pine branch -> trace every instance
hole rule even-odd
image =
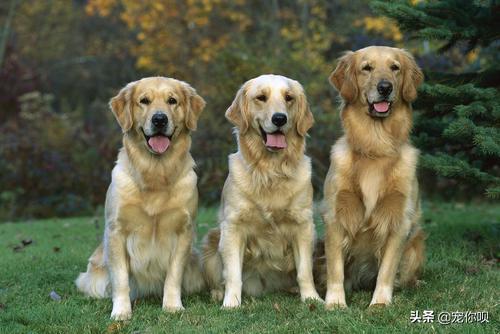
[[[460,41],[465,41],[469,43],[469,48],[473,49],[477,45],[488,45],[499,38],[500,24],[498,17],[499,6],[495,0],[487,1],[453,0],[445,1],[422,1],[414,5],[404,0],[397,0],[393,1],[375,1],[370,4],[375,12],[393,19],[397,21],[400,28],[415,38],[423,39],[440,40],[446,42],[441,51],[447,50]]]
[[[497,184],[497,185],[490,187],[489,186],[486,190],[486,196],[492,199],[499,199],[500,197],[500,184]]]

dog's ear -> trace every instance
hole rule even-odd
[[[133,122],[131,100],[133,92],[136,82],[131,82],[124,87],[120,91],[116,96],[111,99],[109,104],[112,111],[124,134],[132,128]]]
[[[307,100],[305,93],[301,87],[301,92],[298,94],[297,101],[298,114],[296,126],[298,134],[303,137],[307,134],[308,130],[313,126],[314,122],[314,118]]]
[[[347,51],[343,56],[338,59],[337,65],[335,69],[331,74],[329,78],[330,83],[338,90],[341,96],[345,102],[352,102],[357,98],[358,94],[358,89],[356,79],[355,58],[355,54],[351,51]]]
[[[421,70],[415,61],[413,56],[408,52],[402,49],[401,54],[402,55],[401,59],[403,75],[402,92],[402,97],[406,102],[410,103],[416,99],[417,95],[417,88],[423,83],[424,76]]]
[[[187,109],[185,117],[185,123],[187,128],[192,131],[196,130],[197,126],[197,122],[206,104],[205,100],[199,95],[197,93],[195,89],[186,83],[183,83],[183,89],[187,103]]]
[[[236,95],[236,96],[231,105],[226,111],[225,116],[229,121],[239,129],[240,134],[245,134],[248,129],[249,125],[248,120],[248,103],[246,95],[246,88],[244,84],[239,90]]]

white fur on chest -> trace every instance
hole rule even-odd
[[[135,289],[139,295],[145,295],[152,294],[161,295],[171,256],[171,252],[174,246],[173,243],[175,241],[167,236],[146,238],[140,233],[135,232],[128,235],[126,242],[127,252],[129,256],[129,261],[132,283],[136,285]]]
[[[380,192],[380,188],[383,181],[383,170],[380,168],[367,168],[360,172],[359,183],[363,197],[363,201],[365,208],[365,219],[367,219],[371,214],[378,200]]]

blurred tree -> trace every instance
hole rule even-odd
[[[375,14],[371,11],[368,0],[185,0],[80,0],[66,1],[9,0],[0,2],[0,45],[4,45],[4,57],[0,67],[0,200],[0,219],[87,213],[103,202],[112,167],[120,141],[120,132],[106,102],[127,82],[149,75],[166,75],[190,82],[208,102],[194,137],[192,151],[198,166],[200,198],[203,203],[217,203],[227,171],[227,156],[236,146],[224,114],[238,88],[244,81],[264,73],[282,74],[300,81],[305,88],[316,122],[309,135],[307,153],[313,160],[313,185],[319,195],[329,163],[329,148],[341,132],[335,104],[336,93],[326,81],[335,60],[342,51],[375,44],[384,45],[408,46],[408,41],[392,20]],[[486,53],[483,48],[475,61],[472,53],[466,58],[456,51],[445,57],[426,56],[424,60],[429,68],[463,69],[471,62],[484,62],[487,56],[495,58],[494,52]],[[27,120],[35,124],[26,131]]]
[[[500,198],[500,95],[498,90],[500,86],[500,72],[498,57],[500,22],[499,18],[500,4],[497,0],[483,1],[453,0],[449,1],[413,1],[400,0],[391,2],[377,1],[373,3],[374,10],[398,21],[400,28],[414,38],[440,41],[440,52],[453,49],[462,51],[462,56],[473,62],[473,66],[465,73],[449,73],[427,72],[427,83],[423,85],[416,106],[419,112],[416,119],[414,141],[423,152],[421,159],[422,167],[432,170],[444,177],[460,180],[457,185],[467,183],[469,190],[478,187],[490,197]],[[482,63],[475,62],[480,52]]]

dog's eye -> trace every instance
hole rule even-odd
[[[286,101],[288,102],[293,100],[294,99],[293,96],[292,96],[288,94],[286,94],[285,97],[285,101]]]
[[[148,105],[152,102],[146,97],[145,97],[141,99],[140,102],[140,103],[146,105]]]
[[[392,65],[390,66],[392,67],[390,67],[392,71],[398,71],[400,69],[398,65],[394,64]]]
[[[168,105],[169,104],[172,105],[177,104],[177,100],[175,98],[171,97],[167,100]]]
[[[369,72],[373,70],[373,69],[369,64],[365,64],[367,65],[363,66],[362,70],[365,71]]]
[[[259,95],[256,97],[259,101],[266,102],[267,98],[266,96],[262,94],[263,95]]]

